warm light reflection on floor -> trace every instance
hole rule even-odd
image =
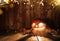
[[[51,39],[44,37],[37,36],[33,36],[28,39],[25,41],[53,41]]]
[[[20,39],[26,36],[28,36],[26,35],[28,34],[24,35],[20,33],[15,33],[17,34],[14,34],[6,36],[1,37],[0,35],[0,41],[15,41]]]

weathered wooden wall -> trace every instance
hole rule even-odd
[[[28,1],[26,2],[22,0],[18,0],[19,2],[18,6],[16,3],[14,3],[14,8],[5,11],[5,13],[0,17],[1,19],[0,19],[2,22],[1,22],[2,26],[6,27],[6,28],[8,28],[8,29],[16,29],[16,30],[21,30],[22,28],[27,28],[28,29],[31,28],[31,23],[33,19],[35,19],[35,18],[48,18],[54,20],[55,24],[58,26],[58,24],[57,21],[59,21],[59,17],[58,18],[59,14],[57,14],[57,16],[56,16],[55,9],[52,6],[46,3],[44,4],[44,6],[42,6],[42,4],[37,3],[31,0],[30,3]],[[28,4],[27,4],[28,3]],[[1,17],[2,17],[2,18]],[[2,20],[1,19],[2,19]]]

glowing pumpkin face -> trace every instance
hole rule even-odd
[[[36,22],[35,20],[32,24],[32,29],[35,30],[40,30],[40,31],[45,29],[46,28],[46,24],[42,22],[41,23],[38,19]]]
[[[55,32],[55,33],[52,34],[58,34],[56,32],[49,28],[47,27],[46,23],[43,22],[39,20],[36,20],[32,22],[32,33],[35,35],[43,36],[47,34],[48,33],[50,33]]]

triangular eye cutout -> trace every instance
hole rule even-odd
[[[38,24],[39,27],[46,26],[46,24],[42,22]]]
[[[36,24],[37,23],[32,23],[32,26],[35,26]]]

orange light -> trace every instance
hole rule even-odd
[[[59,5],[60,5],[60,0],[56,0],[56,4]]]
[[[60,0],[53,0],[52,3],[53,3],[57,6],[58,5],[60,5]]]
[[[33,22],[32,27],[34,30],[38,30],[41,31],[45,29],[46,28],[46,24],[45,24],[41,22],[41,23],[38,24],[34,23]]]
[[[40,28],[34,28],[34,30],[42,31],[46,28],[44,27]]]
[[[33,27],[37,24],[33,23],[32,26]]]
[[[8,0],[4,0],[4,2],[8,3],[10,1]]]
[[[38,25],[40,30],[44,30],[46,28],[46,24],[42,23],[39,23]]]
[[[2,9],[0,9],[0,15],[4,14],[3,13]]]
[[[40,28],[41,27],[45,25],[44,23],[40,23],[38,24]]]

